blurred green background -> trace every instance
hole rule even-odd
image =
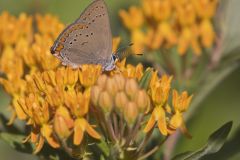
[[[236,160],[240,159],[240,68],[238,68],[220,83],[204,100],[200,105],[202,106],[189,121],[187,125],[190,132],[193,136],[192,141],[183,137],[178,144],[175,153],[180,153],[189,150],[195,150],[204,145],[210,133],[211,133],[218,128],[224,123],[233,119],[233,128],[229,137],[228,136],[229,142],[221,149],[226,154],[222,155],[221,153],[206,157],[205,159],[227,160],[226,159]],[[40,13],[50,13],[59,17],[62,22],[68,24],[75,20],[79,16],[81,12],[90,2],[90,0],[73,0],[69,1],[65,0],[40,0],[0,0],[0,13],[3,11],[7,11],[12,14],[17,15],[22,12],[25,12],[29,14]],[[125,9],[133,4],[137,4],[141,1],[135,0],[106,0],[109,10],[113,35],[123,37],[124,32],[118,14],[119,9]],[[14,151],[0,140],[0,160],[12,160],[16,158],[20,160],[25,159],[38,159],[33,156],[31,156]],[[0,112],[8,112],[7,107],[9,100],[7,96],[1,88],[0,95]],[[123,43],[128,43],[128,40],[122,39]],[[228,158],[225,157],[227,154]]]

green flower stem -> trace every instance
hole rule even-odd
[[[94,113],[94,116],[99,124],[100,128],[101,129],[103,134],[104,134],[104,136],[108,138],[108,134],[109,135],[108,133],[107,135],[108,131],[106,127],[104,122],[106,121],[104,116],[100,109],[97,109],[97,107],[93,106],[91,108],[90,106],[91,112],[92,113]]]
[[[93,112],[99,123],[99,124],[104,132],[102,133],[106,133],[106,138],[109,138],[112,142],[116,141],[116,138],[113,131],[112,127],[112,123],[110,119],[108,117],[108,121],[107,121],[105,116],[102,110],[97,108],[98,107],[93,106],[94,111]]]
[[[130,143],[131,142],[135,139],[139,130],[141,123],[143,119],[143,115],[140,115],[137,119],[137,120],[130,130],[129,131],[129,135],[126,140],[125,146],[127,147]]]
[[[140,155],[141,155],[144,149],[148,143],[149,141],[152,137],[151,137],[154,130],[154,128],[152,128],[145,136],[138,148],[137,150],[137,154]]]
[[[166,136],[162,142],[158,145],[153,148],[149,151],[137,159],[138,160],[143,160],[150,156],[159,150],[164,143],[168,138],[170,136]]]
[[[65,140],[59,139],[61,144],[62,144],[63,149],[71,158],[72,156],[72,154],[73,150],[69,147],[68,146],[65,139],[63,139]]]
[[[118,127],[119,127],[117,117],[117,115],[114,111],[112,114],[113,119],[114,131],[117,138],[118,140],[120,137],[120,135]]]
[[[119,126],[120,130],[120,140],[121,142],[124,135],[125,128],[126,126],[124,122],[123,116],[121,113],[119,117],[120,117],[120,126],[119,124],[120,128]]]
[[[117,138],[114,131],[113,127],[113,123],[111,119],[112,118],[108,118],[106,122],[105,123],[106,127],[107,125],[109,135],[110,135],[112,142],[116,142],[117,140]]]

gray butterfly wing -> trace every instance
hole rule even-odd
[[[86,8],[79,18],[72,24],[65,29],[59,36],[51,50],[54,54],[63,61],[63,63],[72,65],[73,66],[84,64],[100,64],[104,65],[109,62],[111,58],[112,44],[112,38],[110,25],[107,8],[103,0],[96,0]],[[55,52],[59,52],[57,56]]]
[[[103,9],[107,12],[107,8],[105,3],[104,0],[94,0],[88,7],[84,9],[85,10],[81,13],[80,17],[74,22],[76,23],[80,22],[83,23],[91,21],[93,19],[95,19],[93,12],[93,11],[97,9],[97,10],[102,8]]]

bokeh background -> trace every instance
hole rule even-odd
[[[195,150],[205,144],[210,133],[221,126],[224,122],[231,120],[233,121],[233,128],[228,139],[228,141],[222,149],[225,153],[224,155],[220,153],[207,157],[206,159],[218,159],[226,160],[225,156],[228,155],[227,159],[236,160],[240,159],[240,68],[237,68],[219,83],[206,97],[200,105],[200,107],[191,119],[187,123],[189,130],[193,137],[191,140],[183,137],[180,140],[174,154],[189,150]],[[58,16],[63,23],[69,24],[75,20],[90,2],[90,0],[73,0],[69,1],[65,0],[20,0],[0,0],[0,12],[7,11],[16,16],[23,12],[30,14],[40,13],[43,14],[49,13]],[[112,31],[113,35],[122,37],[122,43],[128,44],[130,40],[126,38],[126,31],[122,25],[118,14],[120,9],[127,9],[131,5],[135,5],[141,2],[138,0],[106,0],[109,9]],[[12,160],[16,158],[20,160],[37,159],[36,157],[20,153],[13,150],[0,139],[0,160]],[[6,113],[9,101],[9,97],[4,92],[2,88],[0,88],[0,111]],[[236,19],[240,15],[236,12],[240,9],[240,2],[239,5],[235,5],[230,8],[234,13],[230,14],[237,16],[232,18],[234,22],[233,25],[240,26],[240,17],[237,22]],[[239,43],[240,37],[236,38]],[[235,0],[236,2],[240,0]]]

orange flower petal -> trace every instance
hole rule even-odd
[[[42,148],[44,144],[44,139],[41,135],[39,138],[39,142],[38,142],[34,151],[33,154],[37,154]]]
[[[84,132],[80,129],[82,128],[76,127],[74,129],[74,139],[73,137],[74,141],[73,143],[76,145],[77,145],[81,144],[83,137]]]
[[[156,107],[155,113],[154,113],[158,120],[158,127],[160,132],[165,136],[168,134],[167,130],[166,117],[164,109],[161,107]]]
[[[154,110],[149,119],[147,124],[146,127],[144,128],[144,131],[145,133],[149,132],[154,126],[155,125],[156,119],[155,119],[155,116],[154,113],[155,111]],[[155,109],[154,109],[155,110]]]
[[[171,129],[175,130],[181,126],[183,122],[183,118],[181,113],[177,111],[173,116],[171,119],[169,124]]]
[[[44,125],[43,125],[41,129],[41,133],[46,139],[50,146],[52,146],[54,148],[59,148],[60,146],[55,137],[53,137],[52,132],[53,132],[52,127],[46,124]]]
[[[92,126],[87,123],[86,124],[86,130],[89,135],[96,139],[100,139],[101,137],[99,133],[94,130]]]
[[[74,133],[73,142],[76,146],[77,145],[81,144],[83,137],[86,126],[86,121],[82,118],[78,118],[80,119],[75,120],[74,127]]]

